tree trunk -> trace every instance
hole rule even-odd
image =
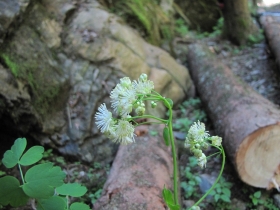
[[[221,63],[210,51],[206,46],[196,44],[190,46],[188,57],[191,72],[202,101],[205,105],[216,130],[218,134],[222,136],[227,155],[234,164],[241,179],[248,184],[257,187],[269,189],[273,187],[277,188],[280,183],[280,165],[279,167],[280,154],[279,150],[280,146],[280,112],[279,107],[275,105],[257,93],[250,87],[233,74],[229,68]]]
[[[235,44],[240,45],[244,45],[248,39],[249,36],[252,35],[256,34],[258,30],[251,17],[250,14],[248,6],[248,1],[246,0],[224,0],[224,6],[223,10],[224,22],[223,36],[231,41]]]
[[[173,168],[170,148],[166,146],[161,138],[155,138],[145,135],[147,136],[137,137],[136,143],[125,146],[120,146],[112,167],[109,177],[106,182],[103,189],[103,194],[94,206],[94,209],[99,210],[151,210],[149,209],[158,210],[163,210],[167,209],[162,197],[162,190],[165,185],[167,189],[172,189],[171,177]],[[144,130],[148,128],[144,126]]]

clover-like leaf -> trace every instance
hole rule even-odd
[[[163,136],[166,146],[169,146],[169,131],[168,127],[164,127],[163,132]]]
[[[53,196],[47,199],[39,199],[37,200],[38,204],[37,206],[37,210],[62,210],[66,209],[67,205],[66,200],[63,198],[59,196]]]
[[[71,203],[70,210],[91,210],[89,206],[83,203],[76,202],[72,204]]]
[[[42,159],[44,150],[44,147],[40,146],[34,146],[32,147],[24,153],[19,162],[21,165],[26,166],[31,165],[37,162]]]
[[[23,189],[26,194],[31,197],[34,198],[40,199],[41,198],[48,198],[54,195],[54,188],[57,187],[61,186],[66,175],[61,169],[60,167],[56,166],[54,168],[53,163],[45,163],[34,166],[27,171],[25,175],[25,179],[26,183],[23,185]]]
[[[80,197],[84,195],[87,191],[87,188],[78,183],[66,183],[68,184],[64,184],[59,187],[56,188],[56,192],[61,195],[66,195],[74,197]]]
[[[19,180],[12,176],[6,176],[1,178],[0,179],[0,205],[1,205],[5,206],[9,204],[13,207],[15,207],[22,206],[26,204],[29,198],[24,192],[20,186]]]
[[[12,147],[11,146],[11,150],[7,150],[4,154],[4,156],[2,160],[3,164],[8,168],[11,168],[15,166],[19,161],[19,160],[23,153],[26,147],[27,142],[25,138],[19,138],[17,139],[16,139]]]

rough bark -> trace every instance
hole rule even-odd
[[[221,63],[217,59],[206,46],[196,44],[190,46],[188,57],[191,73],[201,98],[207,109],[210,117],[216,129],[218,134],[222,136],[227,155],[234,164],[241,179],[246,183],[253,186],[263,188],[268,188],[277,187],[280,183],[280,169],[279,165],[280,155],[279,151],[280,141],[280,112],[279,107],[275,105],[257,93],[250,87],[233,74],[229,68]]]
[[[162,190],[165,185],[167,189],[172,187],[171,178],[173,168],[172,163],[171,152],[169,148],[165,146],[162,139],[145,135],[136,139],[136,143],[125,146],[120,146],[108,178],[103,189],[103,194],[94,206],[94,209],[99,210],[110,210],[114,209],[119,210],[162,210],[167,209],[162,198]]]
[[[278,66],[278,69],[280,69],[280,35],[279,37],[280,29],[280,17],[275,15],[277,15],[277,13],[272,13],[267,12],[269,13],[264,13],[262,17],[261,16],[260,21],[263,27],[270,47],[276,59],[276,62]]]
[[[227,38],[235,44],[240,45],[244,45],[246,42],[249,36],[254,34],[257,32],[257,28],[253,22],[252,18],[251,18],[248,6],[248,4],[247,0],[225,0],[224,3],[223,13],[224,19],[224,23],[223,36]]]

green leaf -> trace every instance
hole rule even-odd
[[[165,188],[165,185],[164,188],[162,192],[164,200],[169,208],[171,209],[169,210],[180,210],[180,206],[179,205],[175,205],[174,199],[173,197],[173,193],[169,190]]]
[[[169,146],[169,131],[168,127],[164,127],[163,132],[163,136],[166,146]]]
[[[258,191],[254,193],[254,197],[256,198],[260,198],[261,196],[261,191]]]
[[[169,190],[165,188],[165,185],[164,188],[162,192],[163,197],[165,202],[168,203],[169,203],[173,204],[174,202],[173,193]]]
[[[18,180],[14,177],[10,176],[6,176],[2,178],[0,178],[0,204],[5,206],[9,204],[14,207],[22,206],[26,204],[29,198],[23,191]]]
[[[54,195],[54,188],[60,186],[64,183],[63,180],[64,179],[66,175],[65,174],[61,169],[61,168],[57,166],[53,167],[53,163],[45,163],[34,166],[27,171],[25,175],[25,179],[26,183],[23,185],[23,189],[26,194],[31,197],[34,198],[40,199],[41,198],[48,198]]]
[[[215,194],[214,196],[214,200],[217,202],[220,198],[220,195],[219,194]]]
[[[222,194],[220,198],[225,202],[226,202],[230,203],[231,202],[229,197],[228,196],[223,194],[223,196]]]
[[[34,146],[30,148],[21,158],[19,162],[21,165],[26,166],[31,165],[37,162],[42,159],[44,150],[44,147],[40,146]]]
[[[80,203],[76,202],[72,204],[71,203],[70,210],[91,210],[89,206],[83,203]]]
[[[87,188],[85,186],[81,186],[81,184],[77,183],[66,183],[68,184],[64,184],[59,187],[56,188],[56,192],[61,195],[68,195],[74,197],[80,197],[84,195],[87,191]]]
[[[59,196],[53,196],[47,199],[40,199],[36,200],[38,201],[37,210],[62,210],[66,209],[67,205],[65,199]]]
[[[8,168],[11,168],[15,166],[18,162],[26,147],[27,142],[25,138],[19,138],[17,139],[16,139],[12,147],[11,146],[11,150],[7,150],[4,154],[4,156],[2,160],[3,164]]]
[[[229,197],[231,196],[231,192],[230,189],[226,188],[224,188],[223,187],[222,192]]]

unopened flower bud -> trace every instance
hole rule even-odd
[[[148,79],[147,74],[144,74],[144,73],[140,75],[139,80],[143,82],[147,81],[147,77]]]
[[[138,116],[140,116],[144,115],[145,111],[145,107],[139,106],[135,111]]]
[[[195,149],[193,150],[194,156],[198,158],[202,156],[202,150],[198,149]]]
[[[153,101],[151,101],[151,107],[154,108],[157,106],[157,103]]]

